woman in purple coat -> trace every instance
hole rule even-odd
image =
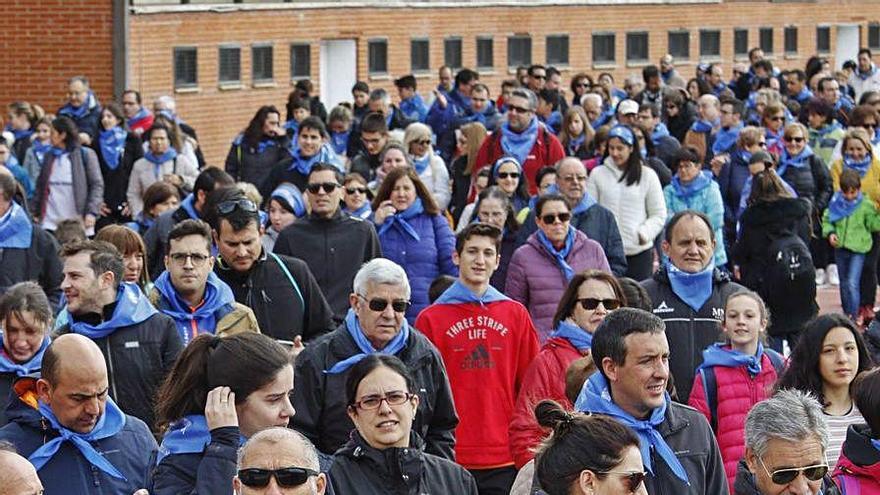
[[[538,230],[514,253],[508,268],[506,294],[513,299],[522,303],[530,312],[542,344],[546,341],[552,328],[552,319],[559,301],[568,283],[577,272],[589,269],[595,269],[611,272],[601,245],[570,225],[571,213],[568,203],[562,195],[548,194],[539,199],[535,207]]]

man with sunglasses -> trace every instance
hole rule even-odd
[[[458,420],[445,367],[438,351],[423,334],[408,325],[405,314],[410,304],[410,286],[404,269],[388,259],[378,258],[363,265],[355,277],[349,299],[350,308],[342,325],[325,337],[305,348],[296,360],[293,403],[296,413],[290,425],[305,435],[324,453],[332,454],[347,442],[354,426],[347,414],[345,386],[349,368],[369,354],[380,353],[395,355],[404,362],[413,376],[414,390],[419,396],[418,409],[411,428],[426,442],[426,452],[452,460],[454,456],[455,430]]]
[[[337,323],[341,322],[349,308],[349,296],[355,275],[362,264],[382,255],[374,224],[344,213],[340,207],[342,175],[333,166],[319,163],[314,166],[309,174],[306,198],[310,206],[310,214],[290,225],[281,232],[275,244],[274,253],[300,259],[310,267],[317,283],[332,311]],[[360,183],[352,182],[349,187],[360,187]]]
[[[297,431],[286,428],[274,427],[262,431],[252,436],[239,451],[237,476],[233,480],[233,488],[235,495],[264,495],[273,494],[296,495],[324,495],[330,491],[327,475],[321,472],[318,453],[312,443]]]
[[[739,463],[734,488],[737,495],[839,495],[840,493],[828,473],[829,468],[826,453],[829,433],[820,404],[812,395],[799,390],[791,389],[780,391],[771,398],[758,403],[749,412],[745,422],[745,457]]]

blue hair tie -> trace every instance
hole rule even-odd
[[[610,131],[608,137],[609,139],[615,137],[620,139],[624,142],[631,147],[634,146],[635,139],[634,135],[632,131],[629,127],[622,125],[615,125]]]
[[[501,165],[505,163],[512,163],[518,168],[518,172],[522,173],[522,166],[519,161],[519,160],[514,157],[510,156],[503,156],[494,163],[492,167],[491,172],[492,177],[497,178],[499,171]]]

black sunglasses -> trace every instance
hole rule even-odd
[[[566,212],[562,212],[564,213],[542,215],[541,217],[542,221],[546,224],[552,224],[556,222],[557,218],[562,223],[568,222],[571,218],[571,214]]]
[[[796,468],[787,468],[775,470],[771,473],[767,468],[762,459],[759,457],[760,462],[765,471],[770,477],[773,483],[779,485],[786,485],[792,482],[802,473],[809,481],[817,481],[822,479],[827,473],[830,467],[826,464],[814,465]]]
[[[349,187],[345,188],[346,193],[351,194],[359,193],[362,194],[366,194],[368,190],[367,188],[363,187]]]
[[[606,310],[613,310],[617,309],[622,305],[618,299],[608,299],[586,298],[577,299],[577,301],[581,305],[583,309],[588,310],[596,310],[600,302]]]
[[[338,183],[330,182],[326,182],[324,183],[307,184],[307,189],[310,193],[314,194],[318,194],[322,189],[328,194],[333,192],[337,187],[341,187]]]
[[[274,477],[279,486],[286,488],[296,487],[305,483],[310,477],[319,475],[318,472],[307,468],[295,467],[287,467],[274,470],[252,468],[239,470],[237,474],[239,479],[243,485],[253,488],[262,488],[269,484],[270,478]]]
[[[389,303],[389,301],[385,299],[374,298],[369,300],[364,296],[360,294],[357,294],[358,297],[368,302],[368,306],[371,311],[377,312],[381,312],[385,310]],[[402,300],[394,300],[390,302],[393,311],[399,313],[403,313],[410,307],[411,303],[410,301]]]
[[[632,493],[636,491],[644,481],[647,475],[647,472],[628,472],[609,471],[598,474],[612,474],[623,475],[623,479],[625,482],[627,493]]]
[[[784,139],[788,142],[801,143],[805,141],[805,138],[803,137],[788,137]]]
[[[520,174],[517,172],[499,172],[498,174],[498,178],[501,179],[513,178],[515,179],[520,177]]]
[[[252,201],[244,198],[242,199],[230,200],[221,202],[217,206],[218,212],[222,215],[227,215],[233,212],[237,207],[245,211],[251,213],[258,211],[257,205]]]

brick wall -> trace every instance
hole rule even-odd
[[[783,67],[803,66],[816,49],[816,24],[861,24],[864,43],[868,21],[880,19],[880,1],[819,0],[815,2],[735,2],[700,5],[489,7],[470,8],[308,9],[285,8],[253,11],[203,11],[132,14],[129,59],[130,85],[140,90],[148,101],[160,94],[175,94],[180,114],[199,131],[205,154],[211,164],[221,164],[233,136],[249,121],[258,106],[272,103],[282,109],[292,85],[289,78],[289,45],[293,42],[311,42],[311,80],[319,80],[319,40],[324,39],[356,39],[358,43],[358,78],[393,91],[391,79],[410,72],[410,38],[429,37],[432,74],[443,62],[443,37],[453,35],[463,38],[463,65],[475,66],[476,36],[493,36],[495,70],[480,76],[496,92],[501,80],[510,77],[507,65],[507,35],[523,33],[532,36],[532,61],[544,62],[546,34],[568,34],[570,38],[570,66],[564,73],[565,85],[573,72],[611,70],[620,81],[627,74],[640,72],[640,66],[626,66],[625,32],[646,29],[649,33],[649,60],[655,61],[667,51],[667,31],[678,29],[690,29],[690,60],[682,64],[681,72],[689,77],[699,56],[699,29],[709,28],[721,30],[721,59],[729,76],[733,52],[733,28],[749,28],[749,47],[758,44],[758,27],[774,26],[775,63]],[[185,45],[198,47],[198,90],[173,93],[172,47]],[[222,90],[217,86],[218,44],[238,42],[241,46],[242,89]],[[274,44],[274,85],[254,88],[250,78],[251,43],[270,42]],[[590,30],[617,33],[616,66],[596,68],[589,65],[592,51]],[[367,72],[367,39],[388,38],[389,76],[370,79]],[[783,56],[783,26],[798,26],[798,54]],[[433,74],[420,80],[420,90],[425,94],[435,83]],[[835,49],[835,28],[831,29],[831,54]]]
[[[82,74],[90,79],[92,87],[100,98],[110,98],[113,90],[112,43],[112,17],[110,0],[3,0],[2,4],[5,23],[3,34],[0,39],[0,99],[5,117],[5,105],[11,101],[24,100],[40,104],[49,112],[55,112],[66,100],[67,78]]]

